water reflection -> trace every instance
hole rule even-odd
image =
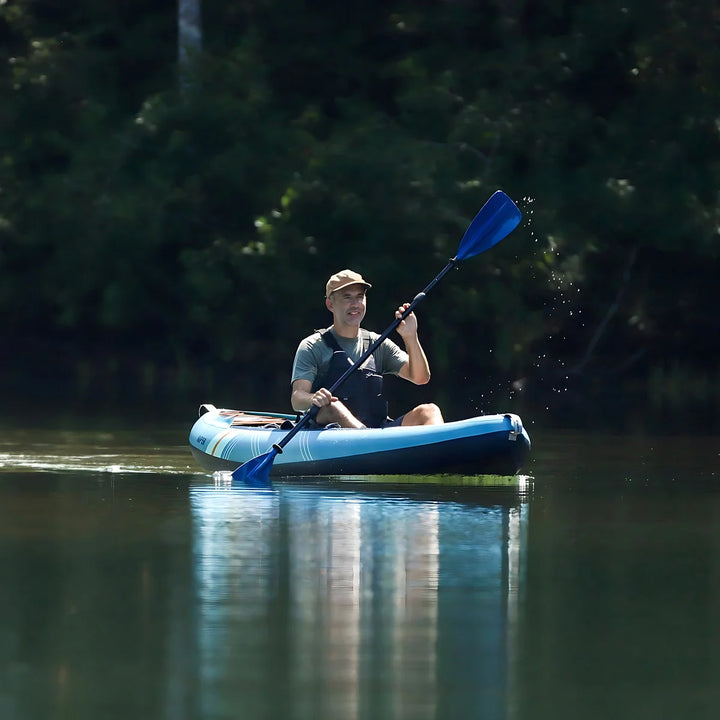
[[[202,717],[233,717],[241,701],[248,717],[378,718],[505,717],[518,596],[521,591],[528,506],[519,498],[495,497],[483,504],[424,500],[402,494],[364,493],[286,486],[271,491],[235,490],[220,485],[213,487],[197,485],[189,488],[194,527],[193,557],[199,602],[197,626]]]
[[[720,533],[719,443],[717,437],[649,438],[554,433],[537,441],[529,470],[534,477],[531,495],[518,488],[428,487],[277,483],[273,491],[232,490],[197,472],[185,445],[143,434],[98,432],[49,434],[6,430],[0,443],[0,720],[33,720],[37,718],[191,720],[449,718],[591,718],[716,717],[720,696]]]
[[[269,718],[384,718],[505,717],[516,599],[522,589],[527,503],[517,487],[395,487],[277,484],[272,491],[235,490],[198,473],[185,448],[128,433],[99,431],[46,434],[8,430],[0,446],[0,719],[65,718],[79,720],[139,717],[178,719]]]

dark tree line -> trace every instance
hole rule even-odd
[[[327,275],[349,265],[373,281],[367,325],[382,330],[399,302],[413,297],[451,258],[468,222],[495,188],[507,191],[524,211],[525,221],[509,238],[447,278],[418,313],[435,377],[425,391],[459,414],[529,404],[580,407],[599,394],[648,408],[719,406],[717,284],[720,217],[719,10],[710,1],[641,2],[386,2],[205,1],[202,6],[203,44],[178,77],[177,3],[22,0],[0,4],[0,315],[6,341],[0,353],[4,393],[21,395],[38,388],[109,400],[132,396],[286,408],[289,366],[298,338],[328,322],[321,295]]]

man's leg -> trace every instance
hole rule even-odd
[[[428,425],[444,424],[444,420],[440,409],[435,403],[426,403],[418,406],[404,415],[401,426]]]

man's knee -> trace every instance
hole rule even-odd
[[[405,416],[402,424],[426,425],[443,424],[444,420],[440,409],[435,403],[427,403],[418,406]]]
[[[434,403],[428,403],[420,406],[422,410],[422,415],[426,422],[423,424],[442,424],[444,421],[440,408]]]

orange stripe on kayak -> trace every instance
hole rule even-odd
[[[220,442],[223,440],[226,435],[230,433],[230,430],[227,430],[219,437],[217,441],[212,448],[210,452],[211,455],[215,455],[215,451]]]

